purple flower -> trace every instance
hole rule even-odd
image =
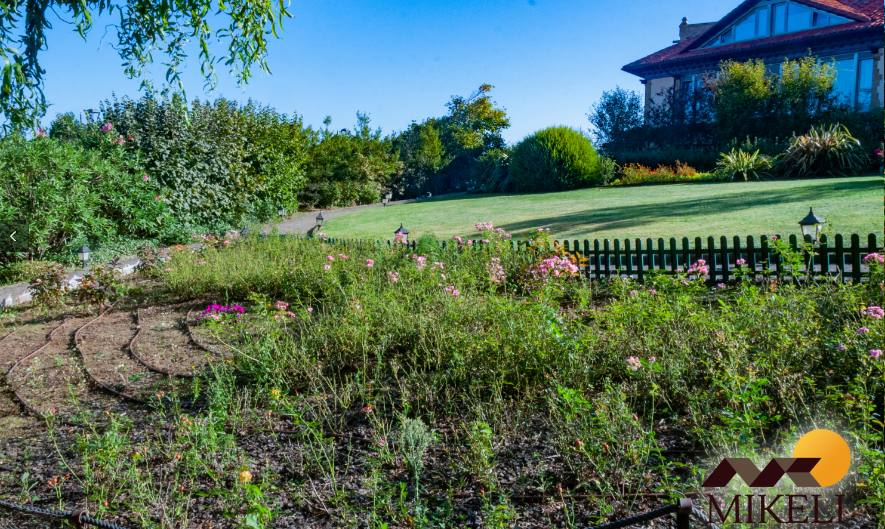
[[[885,311],[882,307],[876,306],[869,306],[862,310],[862,315],[870,317],[876,319],[882,319],[885,315]]]
[[[113,124],[109,122],[105,122],[100,128],[101,132],[106,133],[107,133],[113,130]]]
[[[882,354],[882,350],[880,349],[870,349],[869,352],[870,357],[876,359],[880,358]]]
[[[746,259],[740,258],[738,259],[737,259],[735,263],[737,266],[741,266],[746,265],[747,262]]]
[[[866,334],[870,332],[870,329],[866,327],[861,327],[856,330],[857,334]]]
[[[885,255],[877,253],[872,253],[865,256],[863,260],[864,264],[869,264],[875,262],[881,264],[885,264]]]
[[[836,350],[840,352],[844,352],[848,349],[847,348],[844,343],[841,343],[836,346]]]
[[[396,283],[398,282],[400,277],[398,272],[394,271],[389,271],[387,274],[388,278],[391,283]]]

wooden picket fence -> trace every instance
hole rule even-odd
[[[574,241],[562,241],[563,247],[570,253],[587,259],[581,270],[590,279],[603,279],[617,276],[635,278],[641,282],[649,272],[675,274],[686,271],[695,261],[704,260],[709,270],[709,281],[727,283],[735,277],[740,259],[744,261],[741,273],[757,277],[772,276],[783,278],[787,274],[808,277],[832,277],[847,281],[859,282],[869,275],[869,267],[862,261],[866,255],[881,251],[876,235],[870,233],[862,246],[859,234],[852,234],[847,245],[842,234],[835,234],[831,245],[828,236],[822,236],[820,242],[809,251],[805,251],[805,244],[801,244],[794,234],[786,240],[793,251],[803,251],[803,265],[800,271],[785,271],[784,258],[773,249],[767,236],[760,237],[758,243],[752,235],[742,240],[738,235],[731,238],[721,237],[694,238],[693,242],[686,238],[653,239]]]
[[[597,280],[619,277],[629,277],[642,281],[650,274],[657,273],[676,274],[685,272],[693,263],[703,259],[708,267],[710,283],[727,283],[735,278],[736,272],[753,278],[774,277],[790,279],[794,276],[828,278],[849,282],[860,282],[869,277],[869,266],[863,262],[865,255],[882,252],[877,235],[870,233],[862,245],[859,234],[849,235],[847,245],[843,234],[835,234],[832,239],[824,234],[811,251],[806,251],[805,240],[802,245],[794,234],[786,240],[793,250],[803,252],[803,264],[800,270],[787,270],[783,257],[775,250],[768,236],[755,237],[720,237],[694,238],[644,239],[565,240],[557,241],[568,253],[580,258],[582,274],[587,278]],[[348,246],[384,244],[376,242],[331,239],[327,242]],[[522,249],[527,248],[527,241],[511,241],[515,248]],[[472,248],[482,248],[481,241],[472,241]],[[408,246],[415,250],[417,242],[409,241]],[[451,243],[442,240],[443,247]],[[739,266],[737,260],[743,260],[744,264]],[[394,243],[387,241],[388,247]]]

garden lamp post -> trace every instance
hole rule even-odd
[[[90,250],[87,245],[83,245],[79,251],[79,256],[84,268],[87,268],[90,256]]]
[[[285,208],[281,207],[278,210],[278,216],[282,218],[286,217],[287,211]]]
[[[404,244],[408,244],[408,240],[409,230],[405,229],[402,223],[401,223],[398,229],[394,233],[394,242],[398,242]]]
[[[818,242],[823,226],[826,222],[825,218],[820,217],[814,213],[812,208],[809,208],[809,213],[804,218],[799,221],[800,228],[805,239],[809,239],[815,242]]]
[[[315,219],[317,232],[321,228],[324,222],[324,218],[322,214],[322,212],[320,212]]]

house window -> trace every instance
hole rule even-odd
[[[858,66],[858,70],[857,109],[861,111],[868,111],[872,105],[873,82],[874,61],[873,58],[866,58],[859,61]]]
[[[833,89],[839,103],[860,111],[866,111],[870,109],[872,102],[874,62],[872,57],[856,53],[849,55],[836,57],[834,61],[836,70],[836,77]]]
[[[790,2],[788,7],[787,24],[787,32],[796,32],[812,28],[812,9],[806,5],[795,2]]]
[[[771,19],[772,26],[771,34],[776,35],[781,34],[786,32],[787,8],[787,4],[784,2],[772,5],[772,12]]]
[[[847,18],[825,11],[813,8],[799,2],[782,0],[771,2],[763,2],[755,9],[706,43],[703,47],[711,47],[727,44],[734,42],[763,38],[770,36],[841,24],[851,22]]]

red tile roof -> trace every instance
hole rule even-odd
[[[873,34],[878,30],[878,38],[882,40],[885,23],[885,11],[882,0],[795,0],[813,7],[839,14],[852,20],[850,23],[808,30],[707,48],[699,47],[751,9],[760,0],[746,0],[710,28],[694,37],[686,39],[624,66],[623,70],[636,75],[697,61],[714,61],[744,54],[749,51],[790,46],[807,47],[822,39],[837,37],[845,37],[856,34]]]

